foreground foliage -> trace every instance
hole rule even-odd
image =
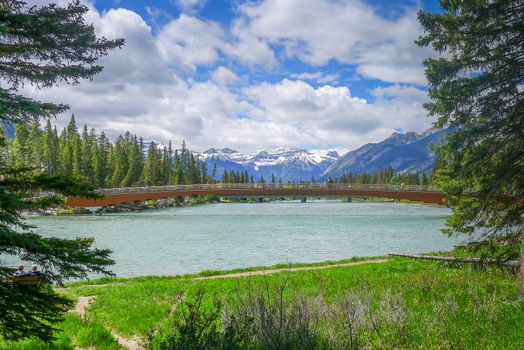
[[[524,254],[524,201],[524,119],[524,96],[522,89],[524,81],[523,21],[524,11],[524,2],[520,0],[441,0],[443,14],[419,13],[419,20],[425,30],[425,35],[418,40],[419,45],[430,46],[442,55],[437,58],[429,58],[425,61],[426,73],[430,87],[429,92],[432,102],[425,105],[431,115],[438,116],[436,126],[456,128],[454,132],[445,137],[445,141],[437,147],[437,166],[436,179],[437,185],[447,192],[447,203],[454,206],[453,215],[448,218],[446,232],[450,234],[480,235],[479,239],[490,239],[497,236],[505,236],[512,242],[522,239],[522,254]],[[521,295],[524,296],[524,267],[523,263]],[[523,232],[519,235],[520,226]]]
[[[154,277],[93,281],[88,284],[76,283],[66,291],[69,296],[92,295],[97,296],[84,319],[75,330],[65,327],[60,339],[68,338],[71,346],[79,346],[78,334],[100,326],[127,338],[139,335],[151,349],[174,348],[199,348],[218,349],[224,348],[291,349],[323,348],[336,349],[380,348],[446,348],[477,349],[482,348],[519,349],[524,347],[524,336],[521,331],[524,326],[524,303],[518,299],[518,286],[514,274],[496,269],[473,270],[470,266],[452,267],[431,262],[396,258],[387,263],[329,268],[325,270],[285,272],[276,275],[200,280],[192,280],[196,276]],[[110,343],[101,336],[90,345],[99,348],[108,348]],[[93,283],[108,283],[94,288]]]
[[[92,249],[93,240],[84,238],[73,240],[40,237],[31,231],[31,227],[24,222],[21,215],[23,211],[35,211],[62,204],[64,198],[58,194],[94,196],[91,186],[82,183],[73,176],[53,176],[39,171],[39,164],[16,166],[10,165],[6,148],[6,137],[3,132],[4,124],[37,122],[40,117],[50,117],[67,109],[66,105],[36,101],[19,94],[20,87],[28,83],[38,88],[49,87],[59,82],[76,83],[81,79],[90,78],[103,68],[95,64],[97,59],[112,49],[123,45],[123,40],[109,41],[103,38],[97,38],[91,25],[85,24],[83,17],[88,9],[77,0],[62,8],[53,4],[46,6],[28,6],[25,1],[11,0],[0,0],[0,78],[2,82],[0,89],[0,337],[7,339],[22,339],[34,336],[44,340],[52,340],[55,325],[72,305],[71,300],[54,292],[50,283],[61,283],[68,278],[85,278],[88,272],[108,274],[108,266],[112,264],[108,250]],[[12,281],[13,268],[5,265],[5,256],[16,256],[22,261],[36,263],[42,271],[37,285],[21,285]],[[31,198],[37,194],[43,194],[37,199]]]

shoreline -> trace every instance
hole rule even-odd
[[[209,198],[203,197],[191,198],[180,201],[175,198],[169,199],[151,200],[135,203],[123,204],[116,206],[107,207],[94,211],[84,208],[62,207],[50,209],[42,212],[25,212],[21,214],[25,218],[52,216],[68,216],[87,215],[117,213],[140,212],[151,210],[181,207],[188,207],[206,204],[233,203],[255,204],[273,202],[293,202],[299,200],[295,198],[268,198],[264,197],[262,201],[258,201],[254,198],[238,199],[222,199],[214,197]],[[419,204],[439,207],[442,205],[406,200],[394,200],[377,197],[369,197],[367,198],[353,198],[352,202],[357,203],[396,203]],[[318,198],[310,198],[309,202],[321,201],[346,202],[346,200],[327,197],[320,197]]]

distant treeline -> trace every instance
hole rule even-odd
[[[395,173],[392,166],[380,171],[369,173],[361,173],[357,174],[349,173],[344,175],[339,178],[331,178],[327,179],[327,182],[332,183],[346,183],[369,184],[393,184],[416,185],[430,185],[433,176],[423,173],[416,172],[414,173]]]
[[[103,131],[99,134],[93,129],[89,129],[85,125],[80,134],[73,114],[68,125],[59,134],[57,128],[52,126],[49,120],[42,130],[39,123],[28,124],[22,123],[17,124],[15,128],[15,137],[10,141],[8,149],[8,158],[11,163],[21,167],[35,167],[39,171],[44,171],[51,175],[74,175],[84,179],[98,188],[143,186],[158,185],[208,183],[213,182],[214,173],[208,176],[206,163],[196,158],[188,151],[184,142],[180,150],[173,150],[170,141],[168,146],[161,147],[153,142],[149,143],[147,152],[143,153],[144,143],[142,138],[127,132],[123,135],[118,136],[114,142],[110,142]]]
[[[86,125],[79,131],[73,114],[68,125],[60,133],[48,120],[43,129],[38,122],[30,124],[22,123],[16,124],[14,137],[9,143],[7,158],[9,162],[20,167],[31,167],[38,171],[44,171],[51,175],[75,175],[99,188],[208,183],[215,183],[216,166],[209,171],[207,163],[198,158],[182,144],[180,149],[173,150],[171,142],[162,147],[153,142],[148,142],[146,153],[143,139],[128,132],[117,137],[114,142],[110,142],[103,131],[99,133],[93,128],[89,129]],[[426,174],[412,173],[395,173],[390,167],[379,172],[354,174],[350,173],[338,178],[329,178],[326,182],[333,183],[387,184],[426,185],[430,183],[430,179]],[[246,171],[231,171],[221,173],[221,183],[282,183],[282,179],[272,174],[271,179],[255,178]],[[317,182],[313,177],[310,181],[299,182]]]

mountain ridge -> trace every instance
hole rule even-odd
[[[265,149],[247,154],[242,153],[237,150],[227,147],[219,148],[213,147],[201,152],[191,151],[198,159],[206,161],[209,175],[216,165],[215,179],[220,180],[224,171],[247,172],[257,180],[264,176],[265,181],[270,181],[273,173],[277,181],[309,181],[313,179],[321,181],[351,173],[355,174],[376,172],[391,166],[395,172],[413,172],[428,173],[432,171],[435,156],[429,147],[431,143],[438,142],[442,136],[450,132],[447,128],[442,130],[431,128],[420,133],[412,131],[404,133],[394,132],[387,138],[379,142],[366,144],[342,155],[333,150],[323,153],[315,152],[300,148],[292,148],[280,147],[272,149]],[[157,146],[163,147],[162,143]]]
[[[404,134],[394,133],[386,139],[377,143],[368,143],[352,151],[348,152],[342,156],[327,169],[323,174],[323,178],[334,177],[339,177],[345,174],[350,173],[359,174],[359,173],[379,171],[391,166],[395,172],[418,172],[425,173],[432,172],[435,156],[429,146],[432,143],[438,142],[445,135],[452,131],[448,129],[440,129],[431,128],[419,134],[414,132],[408,132]]]

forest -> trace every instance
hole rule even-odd
[[[110,188],[144,186],[214,183],[219,179],[223,183],[283,183],[282,179],[274,174],[267,180],[262,176],[256,179],[246,171],[225,170],[220,174],[216,174],[216,165],[207,163],[187,148],[184,140],[180,148],[173,148],[171,140],[166,147],[128,132],[118,136],[112,143],[103,130],[100,134],[93,128],[89,128],[85,124],[80,131],[73,114],[68,124],[60,131],[48,120],[43,128],[39,122],[25,123],[17,123],[15,127],[15,137],[9,142],[7,150],[7,159],[10,164],[21,169],[29,168],[36,172],[44,172],[51,176],[58,175],[72,175],[89,183],[98,188]],[[355,173],[349,172],[339,178],[329,178],[324,180],[329,183],[392,184],[421,185],[428,185],[432,177],[422,173],[395,173],[392,166],[380,171],[369,173]],[[317,182],[314,178],[300,182]]]

